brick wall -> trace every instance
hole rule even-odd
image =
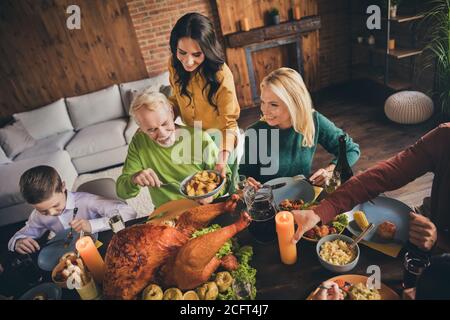
[[[350,54],[350,32],[349,13],[348,0],[318,0],[318,13],[321,18],[320,41],[319,71],[320,87],[323,88],[349,80]]]

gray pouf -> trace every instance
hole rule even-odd
[[[434,107],[433,102],[429,97],[421,92],[415,91],[402,91],[392,95],[386,100],[384,108],[385,114],[391,121],[402,124],[415,124],[423,122],[429,119],[433,114]]]

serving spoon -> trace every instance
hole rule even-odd
[[[359,243],[365,236],[368,233],[372,230],[374,229],[375,225],[372,223],[370,223],[368,227],[357,236],[354,240],[349,246],[349,247],[352,251],[356,246],[358,242]]]

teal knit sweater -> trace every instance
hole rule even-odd
[[[311,147],[302,147],[303,135],[294,131],[293,127],[286,129],[280,129],[270,126],[264,121],[258,121],[247,129],[246,133],[245,150],[239,166],[239,173],[248,177],[252,177],[262,183],[275,178],[282,177],[291,177],[300,174],[302,174],[308,177],[311,173],[312,163],[317,146],[319,144],[330,153],[334,155],[334,159],[330,162],[336,164],[339,151],[339,146],[338,137],[344,133],[342,129],[338,128],[328,119],[317,111],[314,111],[313,116],[315,127],[314,145]],[[359,158],[360,154],[359,145],[354,142],[348,135],[346,140],[347,158],[350,166],[353,166]],[[277,132],[279,133],[279,139],[276,138]]]

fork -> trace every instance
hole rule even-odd
[[[73,227],[71,226],[70,230],[67,236],[65,243],[64,242],[64,247],[68,247],[68,246],[71,242],[73,238]],[[72,221],[74,220],[77,213],[78,209],[76,206],[73,210],[73,216]]]
[[[174,181],[172,182],[163,183],[159,186],[177,185],[178,187],[181,183]]]

